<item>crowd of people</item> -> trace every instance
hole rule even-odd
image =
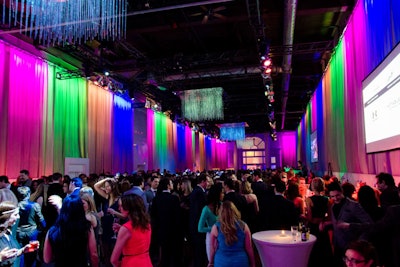
[[[309,267],[320,266],[365,266],[369,267],[380,266],[391,267],[400,266],[400,202],[399,191],[391,174],[382,172],[376,176],[376,187],[360,184],[354,185],[331,176],[315,177],[303,168],[300,161],[298,173],[293,170],[214,171],[192,172],[187,169],[184,173],[172,174],[167,171],[139,171],[132,174],[112,175],[82,174],[74,178],[58,173],[38,179],[30,179],[28,170],[22,170],[16,180],[10,184],[7,176],[0,176],[0,266],[47,267],[82,266],[135,266],[186,267],[227,266],[252,267],[261,266],[257,251],[252,243],[251,234],[258,231],[290,229],[292,225],[305,224],[317,238],[309,259]]]

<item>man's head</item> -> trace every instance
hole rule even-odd
[[[157,190],[158,186],[159,186],[160,178],[157,176],[152,176],[151,179],[151,187],[153,190]]]
[[[0,189],[5,188],[7,188],[9,183],[8,177],[4,175],[0,176]]]
[[[205,173],[201,173],[198,177],[197,175],[197,184],[203,188],[204,189],[206,189],[207,185],[207,175]]]
[[[21,170],[19,174],[18,181],[19,183],[23,183],[27,181],[29,178],[29,171],[24,169],[25,170]]]
[[[52,174],[52,182],[57,182],[61,184],[62,184],[63,175],[61,173],[57,172],[56,172]]]
[[[275,189],[276,193],[284,194],[282,193],[284,193],[286,189],[286,184],[281,180],[277,180],[279,181],[276,181],[275,185]]]
[[[330,183],[327,187],[328,192],[329,196],[333,201],[336,204],[338,204],[345,198],[343,194],[342,188],[340,184],[336,182],[332,182],[334,183]]]
[[[214,183],[213,179],[209,176],[207,176],[207,184],[206,188],[208,189],[212,188],[211,187]]]
[[[82,180],[80,178],[76,177],[74,178],[72,178],[69,185],[69,192],[73,192],[75,189],[76,188],[82,188]]]
[[[235,181],[231,179],[230,180],[229,178],[225,180],[223,186],[223,187],[226,193],[226,191],[234,190],[235,186]]]
[[[78,176],[82,181],[82,183],[87,184],[87,180],[88,178],[86,174],[82,173]]]
[[[159,190],[171,190],[169,191],[173,190],[173,184],[172,180],[168,177],[165,177],[161,179],[159,185]]]
[[[143,188],[144,186],[144,180],[142,176],[134,176],[132,180],[132,184],[133,186],[137,186]]]
[[[394,179],[392,175],[388,173],[386,173],[380,172],[376,177],[376,183],[378,190],[383,191],[387,188],[390,187],[395,186],[395,184]]]
[[[261,179],[262,179],[262,175],[260,170],[256,169],[258,170],[254,170],[253,175],[255,181],[257,181]]]
[[[302,167],[302,161],[299,160],[298,163],[298,167]]]

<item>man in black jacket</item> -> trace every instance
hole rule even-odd
[[[193,252],[194,267],[205,267],[207,259],[206,253],[205,238],[205,233],[198,233],[198,224],[203,207],[206,205],[206,197],[207,177],[205,173],[201,173],[197,178],[197,184],[194,188],[189,197],[189,229],[194,251]]]

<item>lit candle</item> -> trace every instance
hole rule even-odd
[[[281,230],[281,236],[285,236],[285,230]]]

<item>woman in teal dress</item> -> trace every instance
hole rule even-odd
[[[211,234],[210,234],[212,227],[217,221],[217,215],[219,211],[223,197],[223,192],[221,183],[218,183],[211,186],[208,192],[207,197],[207,205],[203,209],[199,220],[198,227],[198,232],[202,233],[206,233],[206,249],[208,261],[210,262],[211,240]]]
[[[251,234],[249,228],[246,223],[240,220],[240,213],[232,202],[228,201],[224,201],[220,210],[218,220],[211,230],[211,259],[208,266],[223,267],[230,267],[234,266],[243,267],[255,267],[255,263],[251,239]]]

